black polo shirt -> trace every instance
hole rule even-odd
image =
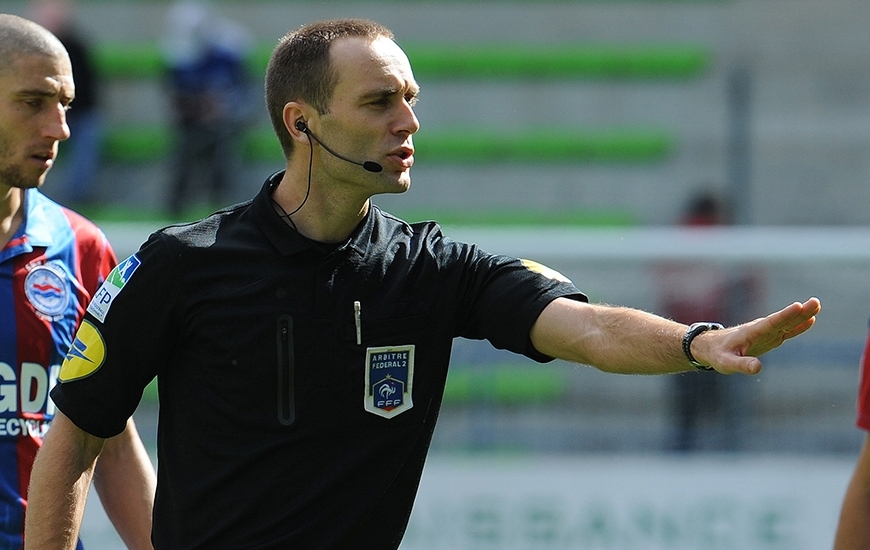
[[[252,201],[217,213],[199,222],[166,228],[152,235],[136,254],[118,266],[87,311],[87,326],[74,346],[89,363],[72,353],[52,394],[57,406],[82,429],[104,438],[119,433],[138,404],[144,387],[157,375],[159,388],[158,477],[153,536],[156,548],[397,548],[407,523],[441,403],[453,338],[487,339],[495,346],[546,362],[530,343],[529,330],[544,307],[559,295],[586,300],[573,285],[533,263],[485,253],[476,246],[452,241],[432,221],[410,225],[374,207],[344,245],[330,251],[298,234],[275,213],[270,201],[271,187],[280,175],[272,177]]]

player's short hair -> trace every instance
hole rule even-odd
[[[316,22],[302,27],[285,35],[280,39],[269,60],[265,80],[265,98],[267,110],[285,156],[289,158],[294,143],[283,123],[283,109],[288,102],[300,100],[312,106],[321,114],[328,112],[328,105],[338,78],[330,64],[330,47],[334,41],[341,38],[358,37],[374,40],[380,37],[393,38],[393,32],[376,22],[362,19],[341,19]]]
[[[51,32],[34,22],[11,14],[0,14],[0,75],[4,74],[11,69],[17,60],[24,56],[36,55],[51,56],[62,54],[66,55],[66,50],[60,41]]]

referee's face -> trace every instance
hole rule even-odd
[[[421,127],[413,109],[419,90],[407,57],[395,42],[386,37],[370,40],[355,37],[339,39],[331,46],[331,61],[338,77],[332,96],[328,113],[320,116],[321,135],[336,144],[335,148],[350,158],[376,162],[384,167],[381,173],[373,174],[333,157],[323,159],[325,168],[334,168],[334,176],[354,183],[362,194],[401,193],[410,186],[410,170],[414,162],[414,149],[412,135]]]
[[[0,184],[4,189],[37,187],[42,184],[57,155],[59,141],[67,139],[70,135],[66,120],[66,112],[74,96],[74,86],[70,61],[65,52],[55,55],[22,55],[12,60],[0,60],[0,63],[8,64],[0,70]]]

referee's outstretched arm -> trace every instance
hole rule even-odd
[[[761,368],[760,356],[812,327],[822,306],[817,298],[811,298],[803,303],[796,302],[767,316],[734,327],[704,331],[688,341],[687,354],[682,346],[690,327],[649,313],[629,308],[590,304],[559,297],[545,308],[531,329],[531,340],[537,350],[552,357],[593,366],[603,371],[630,374],[657,374],[686,371],[696,368],[688,359],[693,357],[697,364],[710,367],[723,374],[739,373],[757,374]]]

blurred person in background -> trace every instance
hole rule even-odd
[[[0,459],[0,548],[22,548],[31,468],[56,411],[48,392],[56,383],[61,363],[69,350],[88,303],[117,261],[103,233],[91,222],[45,197],[39,190],[56,157],[59,143],[70,136],[65,113],[77,95],[70,60],[61,42],[42,26],[17,16],[0,14],[0,313]],[[150,517],[154,479],[154,470],[131,418],[118,436],[106,441],[93,480],[110,519],[130,548],[149,548]],[[91,479],[88,475],[73,490],[87,493]]]
[[[172,153],[172,166],[167,207],[171,214],[178,215],[190,204],[196,190],[204,189],[212,205],[220,205],[231,196],[238,173],[243,133],[249,121],[256,100],[251,96],[251,87],[246,62],[249,51],[249,38],[245,29],[233,22],[219,16],[204,2],[186,0],[171,5],[167,18],[167,32],[163,42],[167,71],[166,78],[175,137]]]
[[[57,190],[52,194],[65,204],[81,208],[93,206],[97,198],[96,189],[100,166],[103,133],[102,112],[100,105],[100,81],[93,57],[93,51],[90,43],[76,25],[72,0],[33,0],[29,7],[33,20],[53,33],[65,46],[72,64],[76,88],[75,106],[67,114],[67,122],[70,128],[71,136],[61,155],[60,164],[62,178],[53,185]]]
[[[682,323],[690,323],[697,319],[718,319],[728,325],[756,315],[754,304],[759,302],[760,276],[752,270],[709,262],[685,260],[668,262],[654,267],[659,288],[659,306],[664,316]],[[738,448],[741,428],[745,428],[746,414],[738,379],[724,378],[701,372],[690,372],[676,375],[670,379],[673,398],[673,438],[669,445],[670,450],[681,452],[694,451],[704,446],[700,440],[702,421],[713,421],[715,429],[704,431],[705,443],[719,450],[733,450]],[[731,217],[727,202],[721,195],[705,186],[691,195],[679,222],[681,226],[688,228],[710,228],[731,224]]]
[[[865,550],[870,548],[870,433],[865,433],[864,440],[850,481],[842,505],[835,541],[834,550]],[[870,432],[870,332],[860,363],[860,380],[857,405],[856,425],[865,432]]]

